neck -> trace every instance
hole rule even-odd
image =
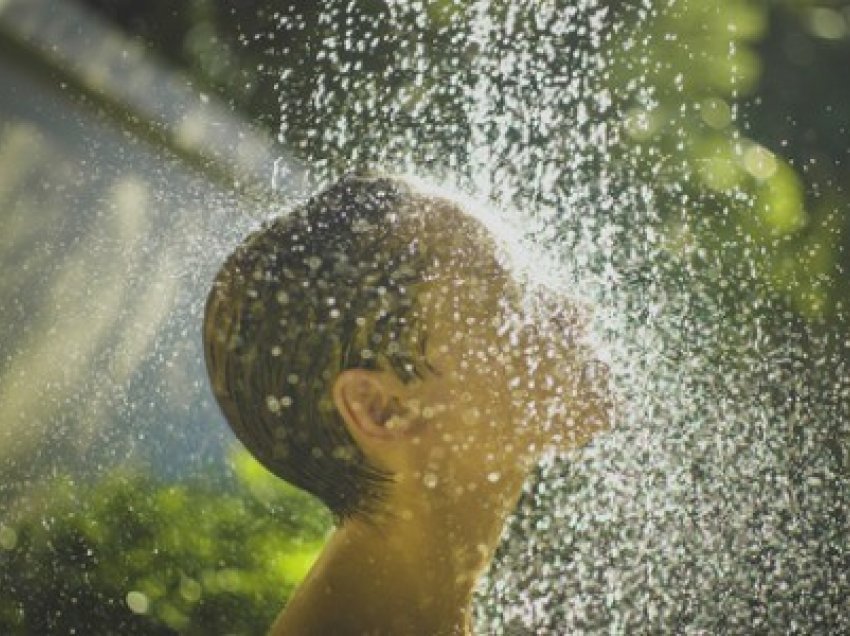
[[[477,579],[489,562],[497,545],[504,521],[515,505],[522,486],[522,475],[517,475],[512,483],[502,483],[500,490],[481,488],[447,499],[437,496],[405,499],[424,503],[417,507],[394,506],[395,513],[382,516],[370,523],[354,519],[346,520],[330,538],[323,552],[272,629],[273,634],[401,634],[472,635],[472,595]]]

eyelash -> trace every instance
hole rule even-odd
[[[434,375],[439,376],[443,374],[428,360],[426,354],[427,348],[428,334],[424,332],[420,340],[420,352],[422,360],[428,371]]]

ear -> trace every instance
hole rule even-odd
[[[341,372],[334,383],[332,391],[333,400],[338,411],[356,440],[389,440],[401,438],[410,431],[413,423],[409,410],[403,407],[392,383],[383,375],[377,372],[361,369],[348,369]]]

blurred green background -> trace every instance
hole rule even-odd
[[[808,0],[659,2],[657,11],[610,2],[609,20],[626,27],[610,31],[602,46],[612,66],[595,81],[615,96],[635,94],[627,88],[637,75],[652,91],[653,99],[620,103],[624,129],[639,180],[657,186],[670,243],[689,241],[717,257],[721,272],[746,269],[759,284],[759,293],[778,298],[788,320],[841,341],[847,338],[846,304],[850,298],[850,192],[850,3]],[[121,633],[128,634],[262,634],[316,554],[330,527],[330,519],[314,501],[271,478],[239,449],[227,451],[225,463],[233,468],[226,489],[200,472],[191,479],[169,479],[146,468],[111,467],[89,483],[57,471],[31,478],[0,519],[0,632],[11,634]],[[260,2],[89,0],[84,3],[140,44],[144,54],[183,71],[197,93],[212,96],[274,137],[298,159],[316,161],[328,148],[315,133],[345,102],[312,103],[317,78],[332,75],[340,63],[316,55],[317,44],[340,26],[320,19],[323,4],[301,0],[281,4]],[[392,99],[410,86],[404,75],[381,75],[399,43],[381,29],[388,6],[378,0],[359,2],[356,9],[377,39],[354,57]],[[456,34],[471,29],[465,17],[472,2],[426,2],[417,10],[428,15],[421,53],[425,65],[440,66]],[[22,157],[9,148],[24,133],[4,121],[0,181]],[[10,251],[26,233],[9,234],[2,253],[8,268],[23,257]],[[448,91],[433,117],[453,117],[452,94]],[[140,196],[132,183],[112,194],[120,201]],[[471,64],[476,52],[471,48],[453,64]],[[133,135],[152,137],[151,131],[129,126]],[[8,373],[13,355],[9,348],[1,370]],[[366,138],[353,130],[352,150]],[[451,144],[466,144],[462,127]],[[287,70],[286,92],[280,86],[282,70]],[[12,59],[20,52],[7,47],[2,51]],[[12,470],[5,479],[24,479]],[[12,296],[26,294],[12,285]],[[681,235],[685,217],[689,236]]]

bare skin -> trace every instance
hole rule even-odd
[[[457,252],[447,258],[422,294],[429,334],[427,358],[439,373],[408,385],[401,383],[391,371],[344,370],[334,381],[332,398],[351,434],[371,462],[393,473],[396,479],[383,512],[370,519],[347,519],[338,529],[271,629],[272,636],[472,634],[472,594],[477,581],[491,560],[505,522],[515,506],[535,461],[547,450],[576,448],[607,427],[609,406],[602,387],[605,379],[575,381],[574,353],[563,343],[527,325],[508,330],[503,327],[510,322],[509,280],[485,249],[483,253]],[[557,404],[566,405],[571,416],[553,426],[530,425],[559,412]],[[451,238],[439,234],[430,240]]]

